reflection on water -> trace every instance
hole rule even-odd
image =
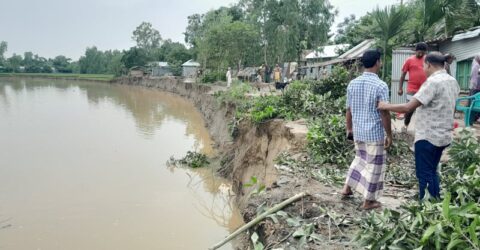
[[[212,155],[211,141],[201,116],[190,103],[174,95],[141,88],[84,82],[40,80],[0,80],[0,249],[205,249],[220,240],[242,223],[239,214],[231,202],[229,184],[213,175],[211,169],[190,170],[166,167],[165,163],[171,155],[184,155],[187,150],[199,150]]]

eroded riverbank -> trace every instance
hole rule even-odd
[[[257,126],[247,123],[239,124],[237,135],[233,140],[231,128],[229,124],[235,112],[235,108],[227,103],[220,103],[214,95],[218,91],[226,91],[220,86],[185,83],[180,79],[173,78],[151,79],[119,79],[116,83],[129,85],[144,86],[174,93],[189,99],[204,116],[207,127],[215,141],[221,157],[221,165],[217,172],[233,182],[233,188],[237,196],[237,205],[246,220],[251,220],[255,210],[261,203],[268,206],[284,199],[293,193],[301,190],[294,182],[300,180],[296,178],[286,181],[285,173],[281,173],[275,166],[275,160],[282,152],[301,153],[306,143],[306,125],[302,122],[286,122],[282,120],[274,120]],[[265,185],[268,191],[269,195],[259,198],[250,195],[259,185]],[[244,241],[238,247],[242,249],[248,249],[249,244],[248,235],[243,235]],[[252,177],[257,178],[258,184],[251,187],[245,186],[250,182]],[[270,193],[275,198],[266,204],[269,199]],[[278,192],[271,192],[272,187]]]
[[[170,78],[160,79],[121,79],[116,83],[142,86],[175,93],[191,100],[205,117],[207,126],[219,149],[222,164],[217,172],[233,182],[233,187],[237,195],[237,204],[246,222],[251,220],[262,211],[296,194],[304,191],[310,194],[308,197],[292,204],[284,209],[285,214],[264,220],[250,230],[250,233],[257,233],[267,249],[279,248],[292,249],[304,248],[309,249],[325,248],[330,249],[355,249],[359,247],[353,239],[360,226],[354,222],[365,215],[365,211],[358,209],[362,197],[355,197],[349,200],[343,201],[338,193],[339,187],[331,182],[329,175],[325,175],[326,183],[321,183],[313,178],[312,174],[324,175],[328,169],[323,166],[317,166],[315,171],[294,169],[286,164],[276,164],[279,155],[284,152],[291,156],[295,165],[309,157],[305,152],[307,128],[304,121],[287,122],[279,119],[270,120],[259,124],[253,124],[247,121],[236,125],[235,137],[232,137],[231,122],[236,110],[230,103],[219,101],[217,91],[226,91],[226,88],[220,86],[185,83],[180,79]],[[410,191],[392,186],[388,186],[385,191],[385,195],[380,201],[389,208],[397,208],[405,196],[411,196]],[[251,243],[248,234],[244,234],[239,249],[248,249]],[[260,196],[255,194],[264,185],[266,189]],[[251,186],[253,177],[255,177],[255,184]]]

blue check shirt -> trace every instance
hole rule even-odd
[[[363,74],[350,82],[347,89],[347,108],[350,108],[352,116],[354,140],[364,142],[376,142],[384,140],[385,134],[380,113],[377,109],[377,101],[389,102],[389,92],[387,84],[380,79],[375,73],[365,72]]]

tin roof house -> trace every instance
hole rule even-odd
[[[197,76],[197,72],[201,65],[197,62],[196,62],[192,59],[182,64],[182,76],[186,78],[196,78]]]
[[[346,49],[351,45],[347,44],[338,44],[336,45],[332,45],[322,46],[306,55],[305,58],[307,62],[307,66],[311,65],[315,63],[323,62],[328,61],[335,58],[339,56],[338,51]]]
[[[353,67],[357,67],[358,68],[353,69],[358,72],[360,70],[357,66],[356,62],[362,56],[364,52],[371,48],[375,45],[375,41],[372,39],[367,39],[340,55],[336,54],[335,55],[330,51],[330,55],[329,59],[321,62],[310,64],[307,63],[307,65],[301,68],[301,73],[304,78],[309,79],[316,79],[314,80],[322,79],[328,75],[332,70],[335,65],[341,65],[345,66],[350,69]],[[335,47],[335,53],[341,49],[348,48],[348,45],[342,44]]]

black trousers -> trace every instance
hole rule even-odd
[[[440,180],[437,171],[438,166],[443,152],[446,146],[442,147],[438,147],[434,145],[426,140],[420,140],[415,143],[415,155],[416,175],[418,179],[419,185],[419,200],[423,199],[425,195],[425,190],[427,189],[431,197],[436,198],[440,198]]]

